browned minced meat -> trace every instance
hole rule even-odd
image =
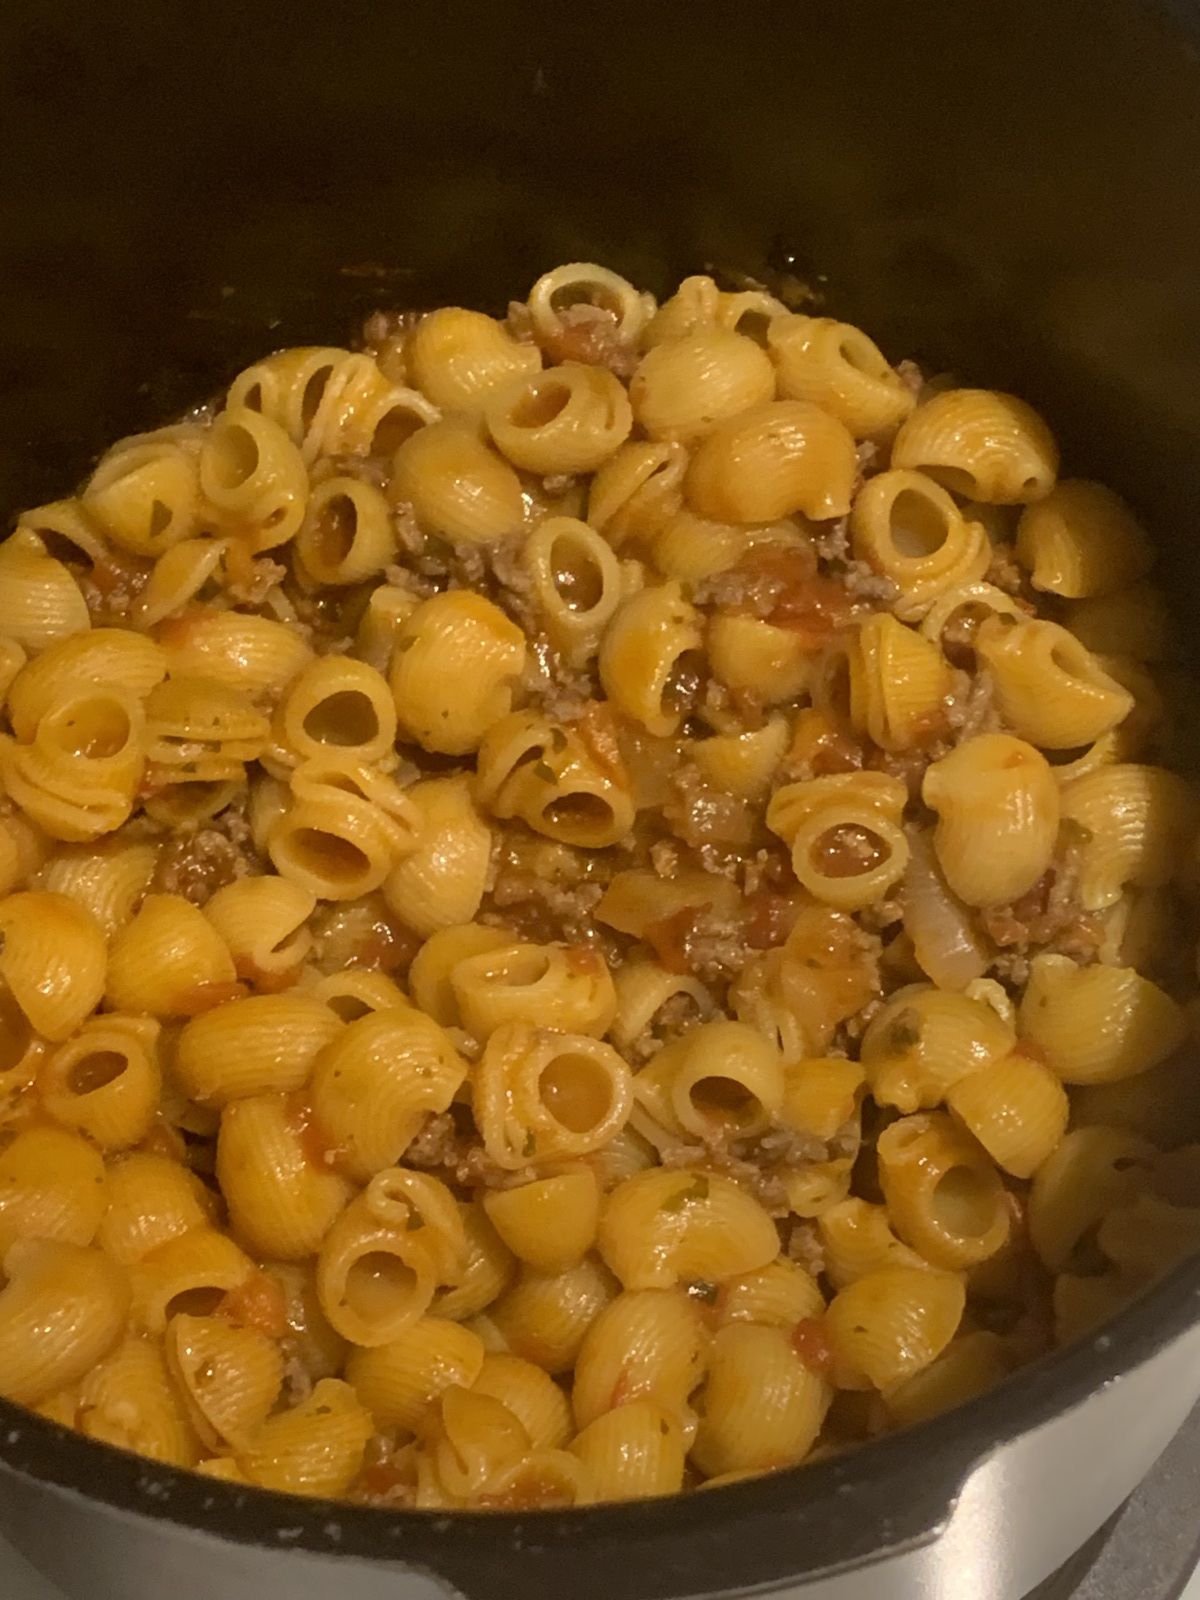
[[[667,1043],[683,1034],[700,1020],[701,1010],[694,997],[686,993],[678,993],[667,999],[658,1009],[648,1025],[632,1042],[625,1053],[633,1062],[642,1063],[648,1060]]]
[[[825,1270],[825,1254],[816,1223],[796,1219],[791,1226],[785,1248],[788,1258],[798,1263],[814,1277],[819,1277]]]
[[[212,824],[171,839],[162,850],[151,887],[153,891],[180,895],[195,905],[203,907],[216,891],[248,872],[252,866],[243,843],[237,843],[223,823],[224,814]]]
[[[494,876],[482,920],[510,927],[521,936],[542,942],[559,941],[598,947],[615,960],[618,951],[611,931],[594,920],[594,908],[603,895],[609,873],[607,862],[595,854],[576,851],[567,846],[532,842],[526,831],[515,826],[499,832],[494,861]]]
[[[440,1171],[450,1181],[465,1189],[479,1187],[500,1188],[520,1179],[522,1171],[514,1172],[498,1166],[488,1154],[481,1139],[470,1124],[466,1106],[461,1108],[462,1122],[451,1112],[430,1115],[404,1154],[404,1163],[423,1170]],[[534,1175],[531,1167],[527,1176]]]
[[[991,563],[985,575],[985,581],[1013,595],[1020,594],[1024,585],[1024,574],[1016,559],[1013,547],[1006,544],[1001,544],[994,547]]]
[[[984,908],[979,914],[982,927],[990,939],[1003,950],[1012,949],[1023,954],[1032,947],[1052,949],[1080,960],[1093,959],[1104,935],[1102,918],[1084,910],[1080,903],[1076,849],[1069,844],[1034,887],[1018,900],[1009,904]]]
[[[393,383],[404,384],[408,383],[408,344],[413,330],[424,313],[411,311],[377,311],[367,318],[362,330],[361,343],[366,352],[374,357],[384,375]]]
[[[980,733],[997,731],[1001,725],[1000,714],[994,702],[995,686],[993,677],[987,667],[981,667],[974,675],[956,674],[955,687],[947,704],[947,717],[954,741],[961,742]]]
[[[833,1144],[787,1128],[776,1128],[753,1140],[738,1137],[729,1130],[718,1131],[701,1142],[679,1146],[662,1152],[662,1164],[669,1168],[702,1167],[718,1171],[752,1193],[772,1216],[783,1217],[790,1213],[786,1180],[811,1165],[827,1161],[835,1153]]]
[[[726,983],[743,969],[751,948],[744,927],[731,925],[723,914],[716,913],[709,907],[690,907],[645,929],[645,936],[661,962],[671,971],[691,973],[705,983]]]
[[[132,605],[146,585],[153,570],[153,563],[118,551],[109,551],[89,569],[76,567],[72,569],[94,626],[117,625],[127,626]]]
[[[623,380],[631,377],[638,363],[638,352],[621,331],[618,317],[610,310],[580,302],[559,312],[557,329],[537,341],[552,362],[570,361],[606,367]]]
[[[751,843],[755,830],[756,812],[749,802],[711,783],[693,763],[685,763],[670,777],[671,793],[662,810],[665,823],[677,837],[692,848],[714,845],[730,848],[745,847]]]

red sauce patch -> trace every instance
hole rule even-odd
[[[791,1338],[792,1347],[803,1365],[819,1377],[828,1377],[833,1368],[834,1358],[823,1320],[816,1318],[803,1318],[795,1325]]]
[[[280,1339],[288,1330],[286,1294],[280,1281],[272,1274],[258,1269],[242,1284],[227,1293],[218,1306],[215,1314],[238,1326],[255,1330],[273,1339]]]

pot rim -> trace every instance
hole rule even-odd
[[[1182,1264],[1096,1332],[1017,1371],[994,1390],[944,1415],[868,1442],[838,1456],[706,1492],[572,1510],[509,1512],[395,1510],[292,1496],[211,1479],[118,1450],[0,1399],[0,1465],[32,1488],[46,1488],[115,1512],[259,1548],[345,1556],[413,1568],[448,1581],[464,1594],[504,1600],[568,1592],[584,1600],[592,1583],[611,1600],[667,1599],[821,1576],[876,1561],[933,1537],[944,1524],[971,1470],[997,1448],[1076,1406],[1148,1359],[1200,1321],[1200,1260]]]

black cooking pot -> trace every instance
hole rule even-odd
[[[832,313],[863,323],[889,352],[1028,396],[1054,421],[1072,471],[1098,475],[1128,493],[1161,536],[1187,634],[1200,581],[1194,531],[1200,491],[1200,10],[1139,0],[728,0],[592,7],[381,0],[88,4],[70,0],[4,0],[0,23],[0,512],[66,492],[108,441],[211,396],[249,359],[274,345],[343,339],[367,309],[459,301],[498,309],[557,261],[596,258],[659,291],[704,268],[816,283]],[[1200,1269],[1186,1267],[1091,1340],[1041,1363],[963,1411],[829,1462],[686,1499],[536,1516],[397,1514],[291,1500],[156,1468],[0,1404],[0,1526],[48,1572],[94,1600],[247,1600],[278,1584],[298,1600],[363,1600],[456,1590],[477,1600],[632,1600],[756,1590],[1007,1600],[1037,1582],[1103,1521],[1153,1460],[1200,1391]]]

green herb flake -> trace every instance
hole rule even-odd
[[[1081,847],[1091,843],[1094,837],[1093,830],[1077,819],[1069,816],[1061,818],[1059,834],[1060,841],[1064,848]]]
[[[413,1232],[422,1229],[425,1225],[425,1219],[415,1210],[410,1212],[406,1226],[406,1232]]]
[[[717,1301],[719,1294],[719,1288],[717,1284],[707,1280],[696,1280],[687,1287],[689,1295],[707,1305],[714,1305]]]
[[[531,1129],[527,1131],[523,1147],[522,1153],[526,1158],[531,1157],[535,1154],[536,1148],[536,1133]]]
[[[677,1191],[661,1203],[660,1210],[666,1212],[678,1212],[688,1205],[706,1200],[709,1195],[710,1186],[707,1176],[699,1174],[684,1188]]]
[[[566,749],[568,743],[568,739],[565,731],[560,727],[556,726],[551,729],[551,742],[552,748],[556,753],[560,753]]]
[[[911,1008],[905,1008],[894,1018],[887,1031],[886,1049],[889,1054],[901,1055],[914,1048],[920,1043],[921,1036],[918,1014]]]
[[[547,783],[555,782],[555,775],[553,770],[545,760],[538,760],[534,765],[532,770],[535,776]]]

